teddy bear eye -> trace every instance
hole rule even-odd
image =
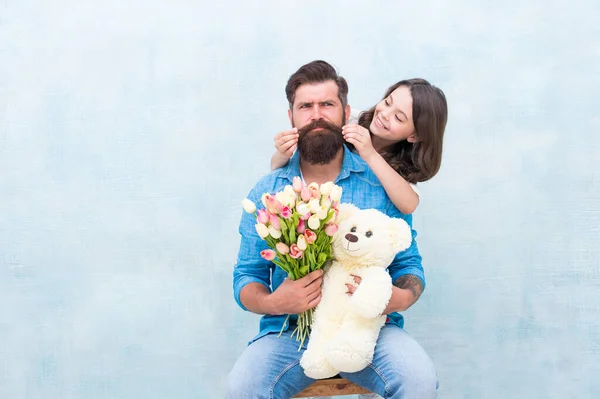
[[[370,231],[367,231],[365,234],[366,237],[369,238],[374,234]]]
[[[350,230],[350,232],[354,232],[353,233],[357,231],[357,228],[356,227],[352,227]]]

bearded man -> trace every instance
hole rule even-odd
[[[244,213],[240,224],[241,244],[233,275],[234,298],[242,309],[262,315],[258,332],[238,359],[228,377],[227,384],[227,398],[278,399],[291,398],[314,381],[304,374],[299,362],[306,345],[298,351],[298,341],[290,336],[295,327],[296,315],[316,306],[321,298],[322,270],[317,270],[296,281],[288,279],[285,272],[260,256],[260,251],[268,248],[266,242],[259,237],[254,227],[254,216]],[[280,191],[298,175],[307,183],[314,182],[321,184],[331,180],[343,188],[341,202],[352,203],[362,209],[375,208],[391,217],[403,218],[412,228],[412,216],[400,213],[387,196],[383,187],[367,164],[345,146],[341,128],[350,114],[350,107],[347,103],[348,85],[331,65],[323,61],[312,61],[291,75],[286,86],[286,94],[289,105],[288,115],[292,126],[298,128],[298,149],[287,165],[262,178],[251,191],[247,198],[258,204],[263,193]],[[403,330],[403,318],[398,312],[404,311],[416,301],[424,289],[425,279],[413,229],[413,241],[410,247],[397,255],[388,269],[394,283],[392,297],[384,313],[388,315],[388,321],[381,331],[376,347],[372,364],[358,373],[341,373],[341,376],[385,398],[435,398],[437,390],[437,380],[432,361],[419,344]],[[291,321],[284,327],[287,314]],[[349,296],[354,292],[355,288],[349,288]],[[283,326],[285,331],[278,337]]]

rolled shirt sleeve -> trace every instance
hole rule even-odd
[[[243,212],[239,228],[241,239],[237,260],[233,272],[233,288],[235,301],[244,310],[249,311],[242,303],[240,299],[240,294],[243,287],[250,283],[256,282],[262,284],[270,290],[270,282],[271,270],[274,266],[273,263],[264,259],[260,255],[261,250],[268,248],[265,241],[260,238],[255,230],[256,219],[254,215]],[[260,202],[260,196],[256,194],[256,190],[252,190],[248,197],[252,201],[259,206]]]
[[[412,215],[405,215],[398,211],[396,207],[392,204],[388,208],[386,213],[391,217],[401,218],[407,222],[411,229],[412,235],[412,242],[409,248],[397,254],[392,262],[388,267],[389,272],[393,282],[394,282],[403,275],[416,275],[422,282],[424,290],[426,284],[424,272],[422,264],[422,258],[419,252],[416,240],[417,232],[412,227]]]

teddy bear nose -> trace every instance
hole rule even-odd
[[[354,243],[358,241],[358,237],[355,235],[349,233],[345,235],[345,238],[350,242]]]

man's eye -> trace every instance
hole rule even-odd
[[[370,231],[367,231],[365,234],[366,237],[369,238],[374,234]]]
[[[350,230],[350,232],[354,232],[353,233],[357,231],[357,228],[356,227],[352,227]]]

